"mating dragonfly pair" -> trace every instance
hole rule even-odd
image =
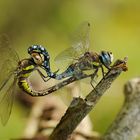
[[[1,36],[0,39],[0,61],[1,66],[0,73],[0,115],[2,124],[5,125],[7,122],[10,116],[14,98],[16,84],[18,83],[18,85],[21,89],[27,93],[32,96],[39,96],[38,93],[39,92],[41,93],[41,91],[36,91],[31,87],[28,81],[28,79],[30,75],[33,71],[37,70],[37,71],[45,82],[52,78],[59,80],[69,77],[75,77],[79,80],[86,70],[96,70],[96,73],[100,67],[101,68],[103,76],[104,76],[104,71],[103,66],[104,66],[108,69],[109,69],[113,59],[113,56],[111,52],[103,51],[102,50],[100,54],[93,52],[89,52],[89,36],[90,24],[87,22],[82,23],[74,33],[72,40],[72,46],[59,54],[56,58],[55,61],[58,65],[62,66],[62,64],[65,64],[66,70],[58,75],[58,71],[54,72],[53,73],[50,67],[50,57],[46,49],[40,45],[32,45],[32,46],[28,48],[28,53],[31,57],[24,59],[20,60],[18,55],[15,50],[9,47],[9,42],[6,36]],[[39,66],[40,67],[46,71],[46,75],[45,75],[39,70]],[[91,77],[91,84],[94,79],[94,77]]]

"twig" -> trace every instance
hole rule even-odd
[[[125,101],[123,107],[118,115],[116,119],[113,123],[112,125],[105,135],[103,139],[106,140],[133,140],[137,138],[140,134],[140,78],[137,78],[133,79],[127,83],[126,82],[125,89]]]
[[[62,118],[60,122],[56,127],[52,133],[50,137],[50,140],[66,140],[72,133],[77,126],[83,119],[93,108],[100,98],[104,93],[111,85],[114,80],[119,76],[122,71],[126,71],[127,70],[126,63],[126,58],[123,60],[117,60],[115,64],[114,64],[112,68],[98,84],[87,96],[85,99],[80,98],[74,98],[70,105],[65,114]]]

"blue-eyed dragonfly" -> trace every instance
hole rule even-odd
[[[30,57],[25,59],[20,60],[18,55],[14,49],[9,46],[9,41],[7,36],[5,35],[1,35],[0,38],[0,67],[1,65],[0,72],[0,115],[2,124],[5,125],[7,122],[10,116],[14,98],[16,84],[18,83],[18,86],[24,91],[28,94],[32,96],[45,96],[41,94],[41,91],[37,91],[33,90],[29,83],[28,79],[31,74],[34,70],[37,70],[41,77],[44,81],[48,81],[50,78],[54,78],[56,74],[56,72],[51,72],[50,67],[49,58],[50,58],[48,53],[45,48],[40,45],[32,45],[32,46],[28,48],[28,52],[30,55]],[[46,71],[48,75],[46,76],[40,71],[39,67],[40,67]]]
[[[58,55],[55,59],[56,64],[60,67],[66,66],[66,70],[63,73],[56,75],[56,79],[63,79],[63,78],[75,76],[78,80],[84,73],[84,71],[90,70],[94,70],[94,73],[95,71],[93,78],[91,75],[91,84],[93,87],[92,83],[96,75],[95,73],[97,73],[99,68],[101,68],[103,76],[104,76],[104,71],[103,66],[104,66],[108,69],[110,69],[112,67],[110,66],[113,60],[113,56],[112,52],[105,51],[101,51],[100,54],[99,54],[95,52],[90,52],[89,49],[89,38],[90,24],[87,22],[85,22],[81,24],[74,33],[72,37],[72,40],[71,47],[65,50]]]

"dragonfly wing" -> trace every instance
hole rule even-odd
[[[3,126],[4,125],[6,124],[10,116],[13,103],[14,96],[14,92],[16,83],[14,72],[16,69],[19,59],[19,58],[16,52],[13,48],[9,47],[9,40],[7,36],[5,35],[1,35],[0,38],[0,115]]]
[[[8,60],[6,60],[2,65],[0,69],[0,91],[2,89],[5,84],[9,79],[10,76],[14,73],[15,69],[16,68],[11,65],[12,61]]]
[[[62,70],[62,69],[66,69],[70,64],[74,63],[76,57],[77,57],[73,48],[69,48],[63,51],[57,56],[56,56],[55,60],[54,60],[56,64],[58,67],[59,68]]]
[[[79,56],[83,55],[84,53],[88,51],[89,47],[89,39],[90,23],[86,21],[81,24],[80,25],[76,30],[71,37],[71,45],[75,52]]]
[[[62,52],[55,58],[55,62],[58,67],[58,68],[67,67],[71,64],[75,62],[75,60],[76,60],[82,56],[87,50],[88,52],[89,46],[89,38],[90,24],[87,22],[85,22],[81,24],[73,34],[71,37],[71,47],[67,49]]]
[[[17,54],[16,51],[15,51],[11,48],[9,46],[9,40],[7,36],[5,35],[0,35],[0,90],[2,89],[9,79],[10,75],[14,74],[13,73],[16,69],[19,59]]]
[[[7,125],[6,124],[9,119],[11,112],[13,104],[15,90],[16,82],[16,78],[15,80],[14,76],[11,76],[9,81],[3,86],[5,87],[1,89],[0,94],[0,113],[1,121],[3,125]]]
[[[12,61],[11,62],[11,66],[16,67],[18,62],[19,62],[19,57],[17,53],[14,49],[15,48],[11,48],[10,46],[10,42],[9,39],[7,35],[3,34],[4,35],[0,35],[0,64],[4,64],[2,63],[8,60]]]

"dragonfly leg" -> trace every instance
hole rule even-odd
[[[101,67],[102,75],[104,79],[105,73],[102,65],[99,67]]]
[[[44,82],[46,82],[50,80],[52,78],[50,77],[47,79],[42,78]]]
[[[106,71],[105,73],[102,65],[100,65],[102,72],[103,79],[104,77],[106,73]],[[111,70],[111,67],[110,66],[106,66],[107,69],[110,70]]]
[[[53,73],[56,74],[59,72],[59,69],[58,69]]]
[[[98,67],[93,74],[92,74],[90,83],[94,90],[95,86],[94,88],[93,82],[95,82],[94,78],[95,78],[96,75],[97,77]]]
[[[93,89],[95,88],[93,84],[93,80],[91,79],[90,83]]]
[[[45,82],[49,81],[51,78],[49,76],[45,76],[39,69],[36,69],[39,74],[43,80]],[[46,79],[47,78],[49,79]]]

